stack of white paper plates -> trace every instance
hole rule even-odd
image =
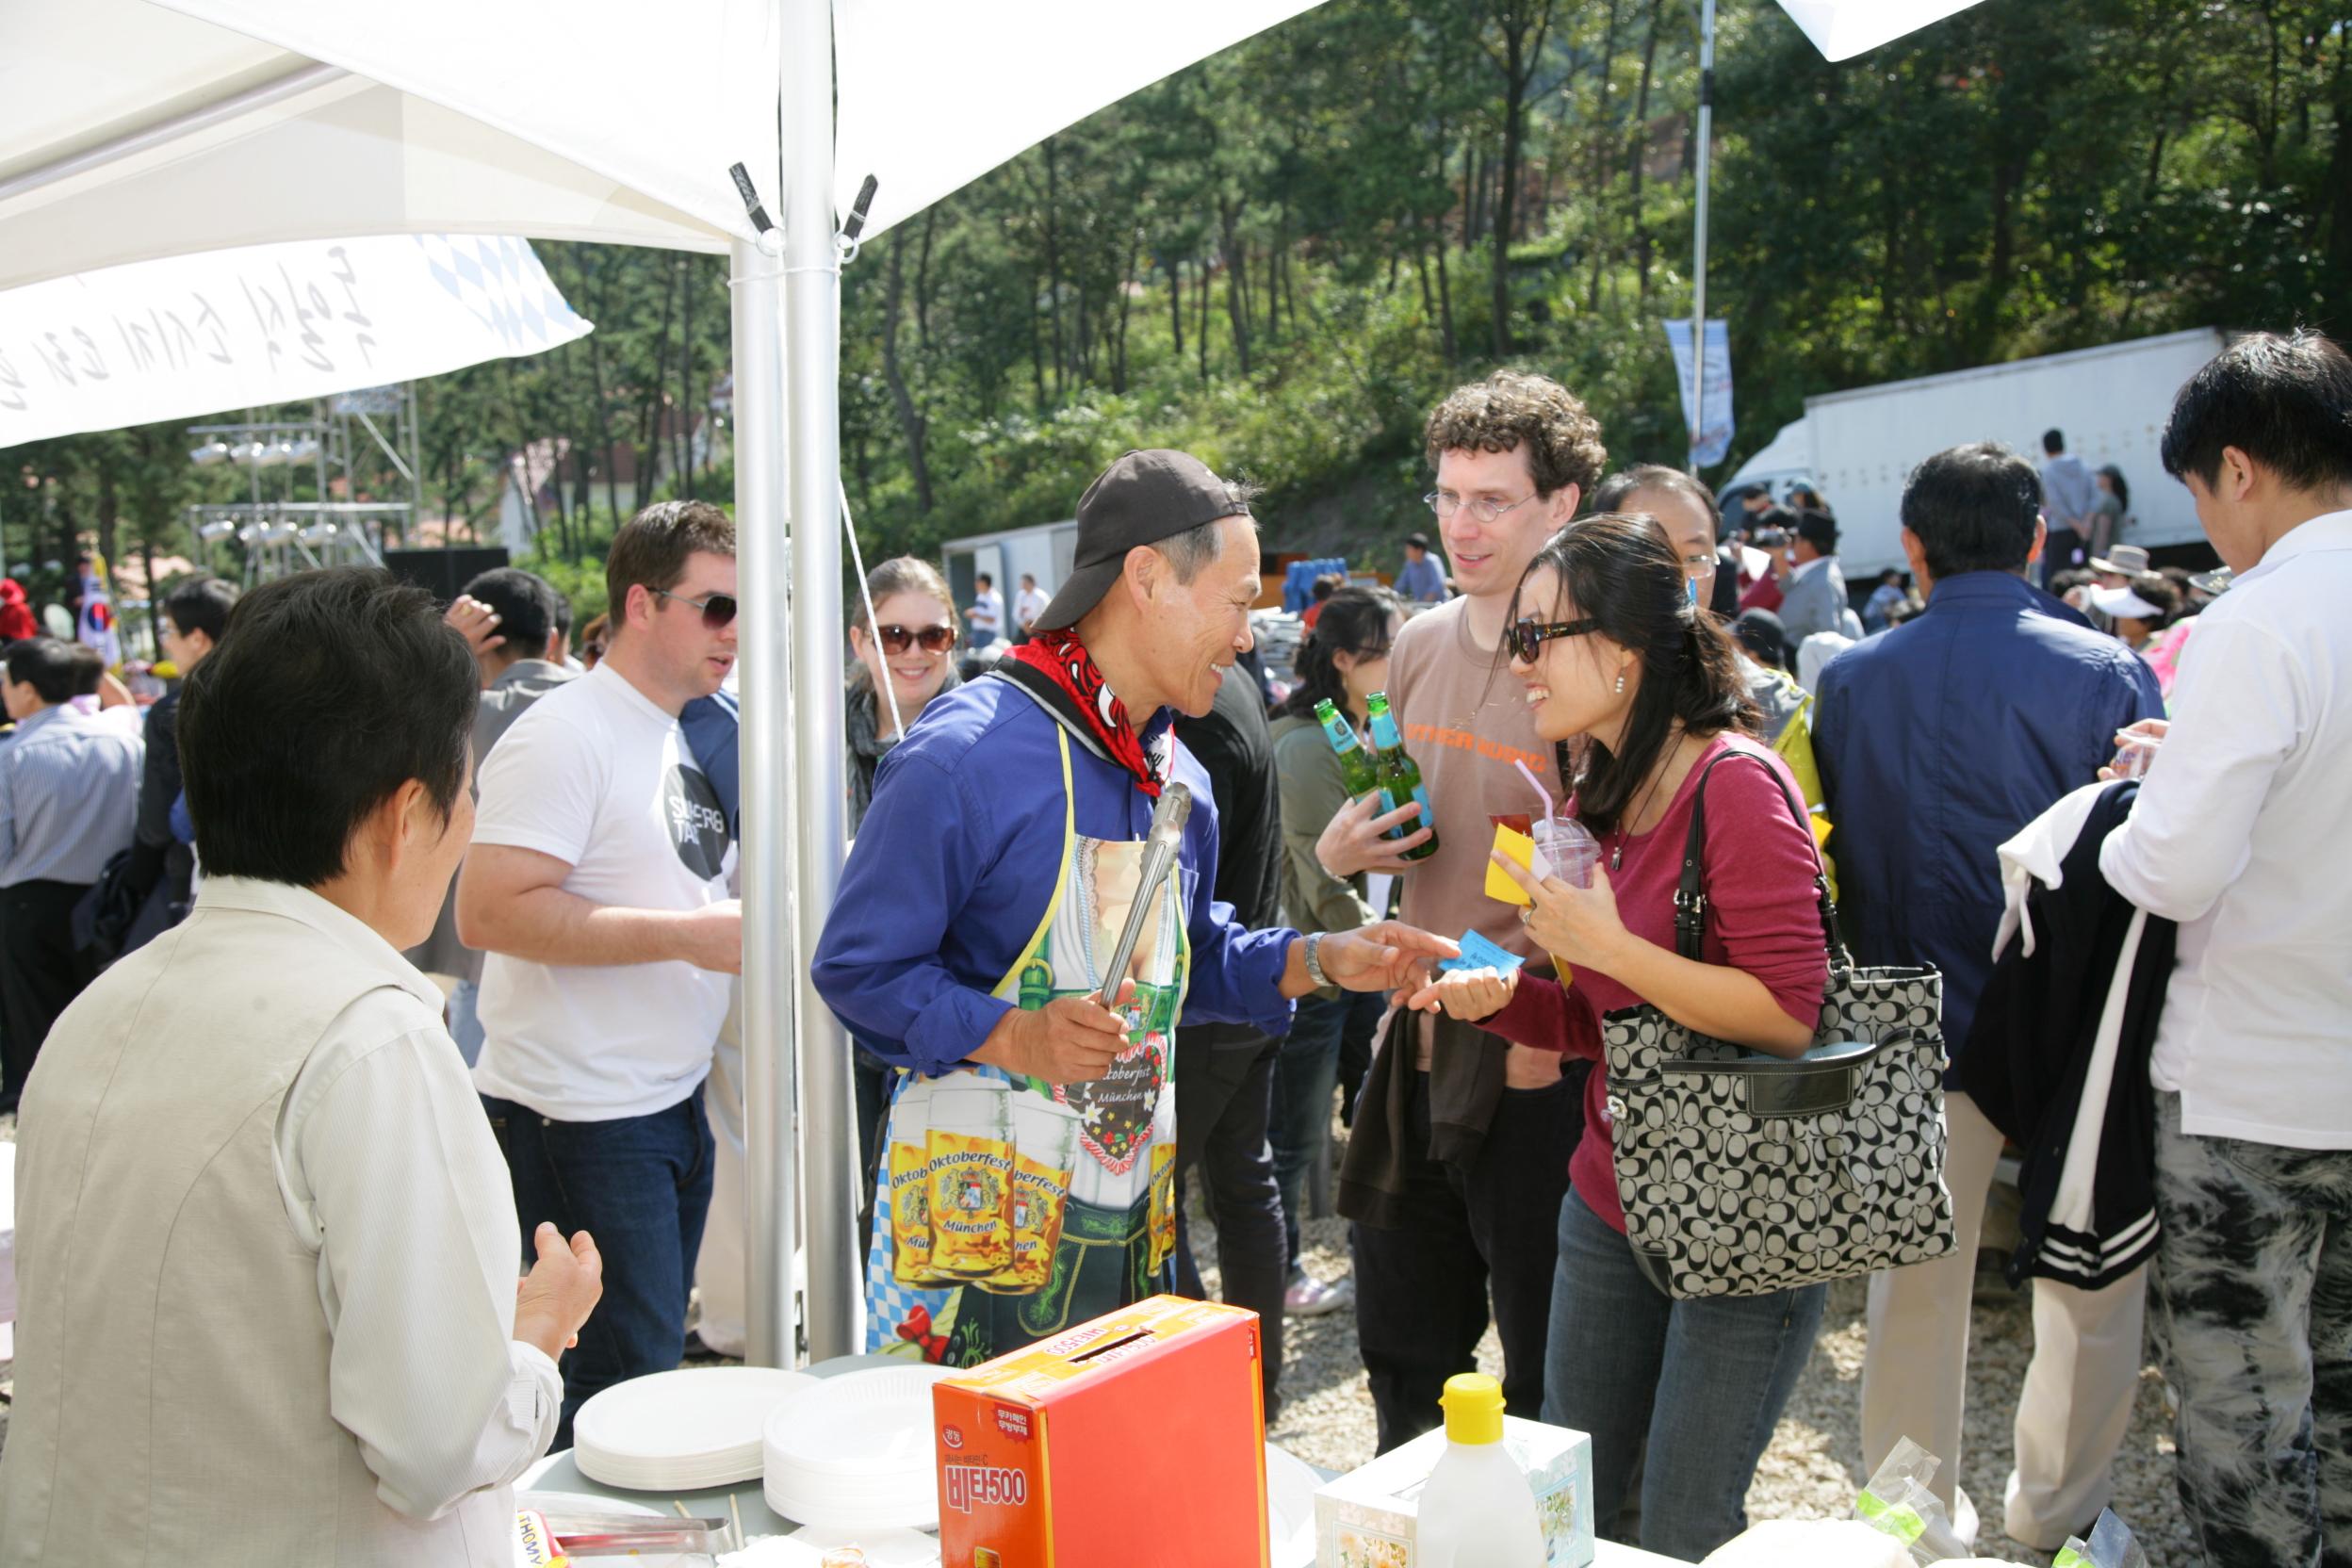
[[[1314,1468],[1269,1442],[1266,1446],[1270,1557],[1273,1568],[1315,1568],[1316,1549],[1315,1497],[1321,1481]]]
[[[953,1369],[910,1362],[896,1367],[854,1371],[822,1380],[771,1412],[765,1427],[764,1495],[776,1513],[801,1523],[856,1530],[936,1529],[939,1520],[932,1385],[953,1375]]]
[[[800,1373],[767,1368],[738,1366],[670,1371],[631,1380],[602,1390],[580,1406],[574,1424],[575,1460],[580,1473],[602,1485],[639,1492],[680,1492],[731,1485],[758,1478],[761,1474],[765,1423],[772,1411],[820,1380]]]

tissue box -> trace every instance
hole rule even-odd
[[[934,1384],[942,1568],[1265,1568],[1269,1560],[1258,1315],[1238,1308],[1158,1296]]]
[[[1318,1490],[1316,1507],[1317,1568],[1417,1568],[1413,1535],[1419,1494],[1447,1445],[1443,1429],[1426,1433]],[[1595,1556],[1592,1491],[1591,1440],[1586,1434],[1506,1415],[1504,1443],[1528,1477],[1545,1533],[1547,1568],[1585,1568]]]

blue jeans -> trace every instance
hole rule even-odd
[[[1273,1102],[1268,1134],[1285,1221],[1288,1268],[1295,1278],[1301,1248],[1300,1220],[1305,1212],[1305,1179],[1317,1161],[1327,1159],[1333,1092],[1339,1070],[1343,1036],[1357,1027],[1368,1038],[1387,1003],[1384,993],[1345,992],[1331,999],[1310,995],[1298,1003],[1289,1035],[1284,1038],[1274,1069]]]
[[[1557,1270],[1545,1368],[1544,1421],[1592,1434],[1597,1534],[1623,1541],[1621,1513],[1640,1473],[1640,1548],[1695,1563],[1747,1528],[1744,1499],[1756,1468],[1808,1356],[1825,1307],[1826,1286],[1817,1285],[1758,1297],[1676,1300],[1662,1293],[1641,1273],[1624,1235],[1609,1226],[1572,1189],[1560,1205]]]
[[[683,1356],[687,1301],[710,1198],[715,1149],[700,1086],[683,1102],[650,1115],[580,1123],[552,1120],[518,1103],[484,1096],[482,1101],[508,1160],[521,1232],[521,1250],[526,1271],[536,1257],[531,1234],[539,1223],[551,1220],[567,1236],[583,1228],[593,1235],[603,1259],[603,1295],[563,1363],[564,1396],[554,1448],[570,1446],[573,1420],[581,1402],[613,1382],[677,1367]]]
[[[449,1030],[468,1070],[476,1065],[486,1037],[478,1011],[479,987],[477,982],[460,981],[449,994],[448,1001]]]

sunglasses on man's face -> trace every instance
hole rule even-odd
[[[877,629],[877,640],[886,655],[894,657],[905,653],[910,645],[919,644],[925,652],[943,653],[954,647],[956,637],[956,629],[950,625],[939,624],[912,629],[893,623]]]
[[[1539,659],[1543,644],[1549,640],[1588,634],[1599,629],[1599,621],[1588,618],[1571,622],[1540,623],[1530,618],[1522,618],[1507,633],[1507,646],[1512,658],[1522,662],[1532,664]]]
[[[700,600],[690,599],[664,590],[656,590],[657,596],[700,610],[704,626],[712,631],[730,625],[737,615],[737,600],[733,596],[713,594]]]

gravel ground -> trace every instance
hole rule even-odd
[[[1814,1353],[1748,1492],[1750,1520],[1847,1517],[1865,1477],[1860,1468],[1859,1381],[1865,1345],[1863,1284],[1858,1280],[1836,1284]],[[2052,1559],[2011,1543],[1999,1533],[2001,1499],[2011,1457],[2010,1428],[2032,1342],[2029,1302],[1994,1275],[1980,1276],[1974,1310],[1963,1487],[1989,1517],[1977,1548],[1986,1555],[2046,1568]],[[1334,1469],[1350,1469],[1373,1457],[1374,1419],[1350,1311],[1286,1324],[1282,1413],[1269,1436],[1304,1461]],[[2151,1568],[2197,1568],[2174,1492],[2172,1448],[2162,1403],[2162,1380],[2151,1364],[2145,1371],[2125,1447],[2118,1461],[2115,1509],[2148,1548]],[[1320,1279],[1340,1279],[1349,1271],[1345,1221],[1309,1220],[1307,1266]],[[1478,1369],[1500,1374],[1500,1346],[1491,1331],[1478,1351]],[[1204,1257],[1215,1233],[1196,1211],[1191,1232]]]
[[[1851,1281],[1836,1286],[1815,1350],[1749,1491],[1751,1519],[1846,1517],[1861,1483],[1858,1390],[1865,1342],[1862,1284]],[[1308,1462],[1338,1470],[1351,1469],[1373,1457],[1374,1418],[1357,1345],[1353,1314],[1345,1310],[1315,1318],[1291,1320],[1286,1332],[1282,1414],[1268,1436]],[[1998,1534],[2000,1500],[2010,1457],[2010,1422],[2032,1346],[2028,1302],[1991,1275],[1980,1277],[1974,1311],[1964,1488],[1990,1517],[1979,1551],[2046,1568],[2051,1559],[2011,1544]],[[2118,1471],[2117,1511],[2148,1547],[2151,1568],[2197,1568],[2174,1493],[2172,1453],[2158,1372],[2147,1367]],[[1306,1223],[1307,1266],[1321,1279],[1340,1279],[1349,1272],[1346,1222],[1329,1217]],[[1205,1266],[1214,1251],[1215,1229],[1196,1207],[1190,1228]],[[1491,1331],[1478,1351],[1479,1369],[1500,1373],[1500,1347]],[[12,1396],[12,1380],[0,1365],[0,1443],[6,1442],[6,1400]],[[0,1117],[0,1141],[14,1141],[14,1117]],[[1203,1272],[1214,1290],[1217,1272],[1208,1266]]]

